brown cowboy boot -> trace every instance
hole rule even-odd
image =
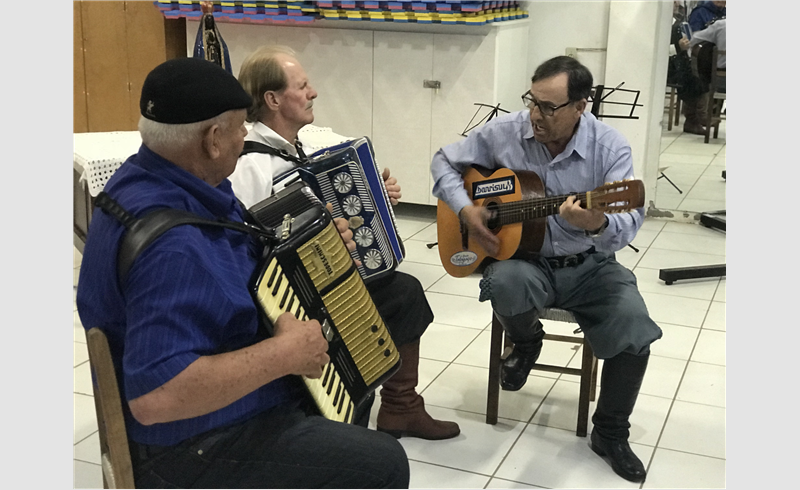
[[[397,438],[404,436],[433,440],[453,438],[460,433],[460,427],[454,422],[434,420],[425,410],[423,398],[415,391],[418,381],[419,345],[418,341],[398,347],[398,351],[402,362],[400,369],[388,380],[384,383],[381,392],[381,404],[377,418],[377,430],[387,433]]]

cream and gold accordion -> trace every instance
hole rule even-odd
[[[249,212],[258,225],[274,231],[277,237],[274,246],[267,246],[251,281],[250,289],[269,332],[279,316],[288,311],[301,320],[315,319],[319,321],[329,345],[328,353],[331,359],[319,379],[302,378],[323,417],[349,424],[353,422],[355,409],[373,391],[400,368],[400,358],[390,334],[378,312],[330,215],[312,191],[300,181],[249,208]]]
[[[333,206],[333,217],[346,219],[350,225],[357,247],[350,255],[360,261],[359,272],[364,280],[369,281],[391,272],[401,263],[405,256],[404,246],[398,233],[395,216],[381,174],[374,157],[374,151],[370,141],[366,136],[314,152],[311,156],[308,163],[297,169],[301,179],[308,185],[321,200]]]

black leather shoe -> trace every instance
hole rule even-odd
[[[591,449],[598,455],[607,457],[610,461],[613,471],[620,476],[625,479],[632,482],[641,482],[645,481],[646,473],[644,466],[640,459],[634,454],[627,440],[606,440],[598,435],[594,430],[591,434]]]
[[[501,389],[508,391],[516,391],[522,388],[526,382],[529,374],[539,357],[542,347],[542,339],[528,344],[515,344],[514,349],[505,360],[501,367],[500,379]]]
[[[705,135],[705,128],[702,124],[698,123],[694,124],[690,123],[686,123],[683,127],[683,132],[691,134],[701,135]]]

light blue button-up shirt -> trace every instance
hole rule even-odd
[[[501,116],[472,131],[466,139],[441,148],[433,157],[431,169],[434,180],[433,194],[457,213],[465,206],[473,204],[466,191],[461,176],[469,166],[474,164],[493,169],[504,167],[514,170],[527,170],[535,172],[541,179],[547,195],[561,195],[591,191],[606,183],[634,178],[630,146],[624,136],[613,128],[599,121],[590,113],[583,113],[577,130],[563,152],[553,157],[544,144],[535,140],[528,109]],[[644,208],[629,212],[606,214],[609,219],[608,228],[598,237],[589,237],[583,229],[575,227],[558,215],[548,216],[544,242],[540,253],[546,257],[576,254],[595,246],[598,251],[614,252],[624,247],[633,240],[644,219]]]

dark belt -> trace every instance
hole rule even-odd
[[[573,267],[582,264],[589,255],[595,253],[595,247],[591,247],[591,248],[578,254],[555,257],[547,257],[545,259],[549,264],[552,269],[558,269],[566,267]]]

